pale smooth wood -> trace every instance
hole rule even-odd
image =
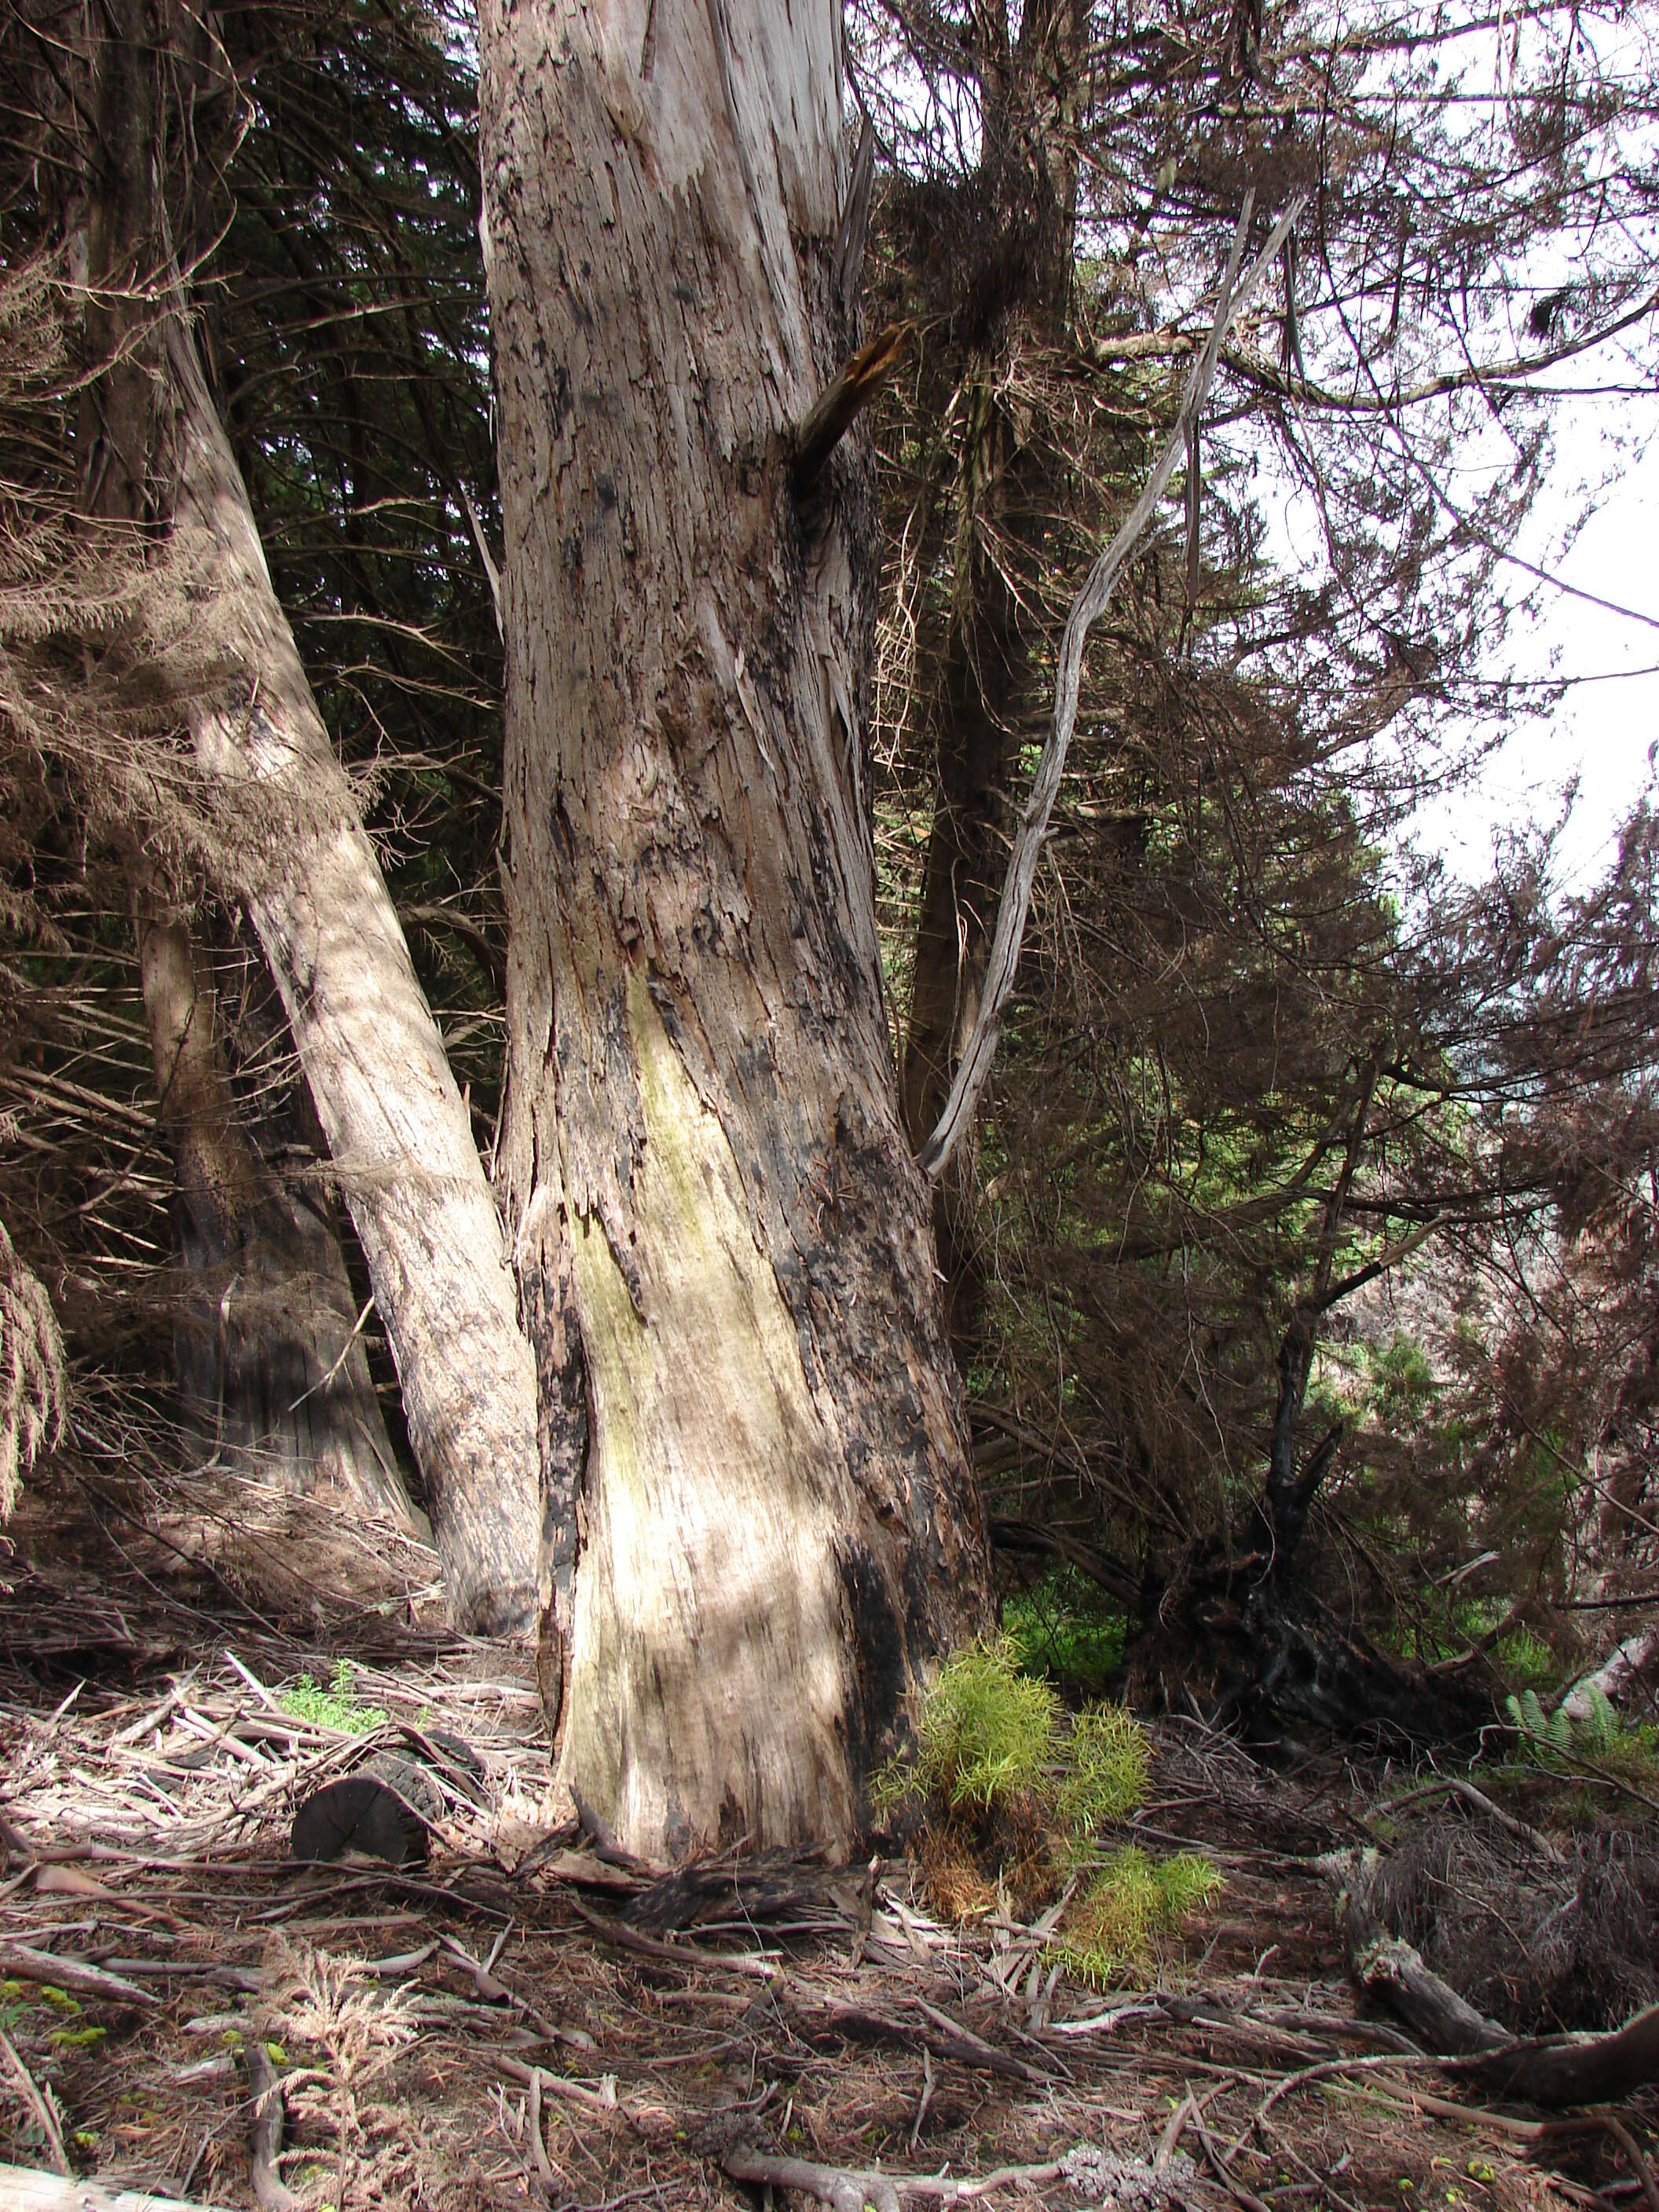
[[[198,2201],[178,2199],[119,2187],[107,2187],[94,2180],[66,2179],[40,2171],[0,2164],[0,2212],[213,2212]]]

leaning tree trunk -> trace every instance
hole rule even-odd
[[[716,1840],[849,1842],[864,1778],[931,1660],[987,1621],[986,1542],[939,1307],[925,1192],[901,1126],[882,998],[863,759],[874,578],[866,465],[844,446],[807,490],[791,434],[852,344],[849,232],[837,0],[525,0],[482,9],[483,166],[507,547],[509,1101],[505,1157],[518,1218],[526,1306],[548,1370],[583,1359],[591,1437],[583,1496],[557,1540],[574,1558],[563,1757],[566,1777],[635,1850],[677,1855]]]
[[[435,1024],[415,975],[394,909],[275,595],[241,477],[204,383],[187,320],[163,203],[169,108],[204,40],[199,21],[143,0],[109,0],[97,18],[94,96],[99,127],[88,179],[88,339],[101,374],[88,387],[83,472],[96,512],[144,525],[167,547],[166,583],[184,585],[189,618],[158,653],[236,849],[233,871],[276,985],[368,1269],[400,1379],[410,1436],[424,1480],[453,1617],[483,1632],[515,1632],[534,1624],[539,1531],[533,1360],[517,1325],[516,1298],[499,1221]]]
[[[248,909],[285,1011],[345,1200],[357,1231],[399,1377],[410,1440],[423,1477],[452,1617],[486,1634],[526,1631],[534,1621],[539,1521],[533,1360],[522,1333],[501,1225],[436,1024],[413,970],[396,914],[271,586],[245,489],[181,320],[171,318],[167,333],[179,461],[173,538],[192,591],[201,594],[202,623],[186,658],[183,697],[200,768],[223,799],[264,830],[250,872]]]
[[[332,1225],[299,1194],[285,1188],[257,1154],[243,1127],[216,1037],[216,990],[181,918],[141,909],[138,925],[141,974],[161,1124],[173,1157],[183,1277],[173,1335],[181,1391],[222,1465],[301,1494],[328,1483],[354,1494],[363,1504],[418,1526],[392,1452],[357,1329],[349,1273]]]

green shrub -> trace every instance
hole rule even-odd
[[[1205,1907],[1223,1887],[1223,1879],[1213,1864],[1196,1853],[1182,1852],[1157,1861],[1139,1845],[1129,1844],[1113,1853],[1068,1911],[1051,1948],[1052,1954],[1078,1978],[1102,1986],[1146,1957],[1158,1937],[1178,1929],[1192,1913]]]
[[[1124,1819],[1144,1801],[1150,1769],[1150,1750],[1144,1730],[1122,1705],[1098,1705],[1079,1712],[1063,1749],[1065,1766],[1057,1795],[1057,1810],[1075,1835],[1090,1836],[1103,1825]]]
[[[309,1673],[301,1673],[295,1686],[279,1698],[283,1708],[294,1718],[352,1735],[367,1734],[386,1724],[388,1717],[385,1710],[363,1704],[356,1694],[356,1674],[349,1661],[337,1661],[328,1689],[319,1685]]]
[[[1011,1594],[1002,1606],[1005,1629],[1018,1647],[1024,1670],[1087,1690],[1098,1689],[1120,1666],[1132,1624],[1127,1615],[1112,1608],[1097,1587],[1070,1564],[1060,1561],[1026,1589]]]
[[[1042,1785],[1056,1747],[1060,1701],[1051,1686],[1020,1674],[1017,1648],[1006,1637],[976,1644],[947,1660],[921,1702],[917,1754],[909,1773],[891,1766],[878,1778],[877,1804],[888,1809],[908,1795],[917,1794],[953,1810],[965,1807],[989,1809]]]

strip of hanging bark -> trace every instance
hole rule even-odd
[[[886,326],[854,356],[814,404],[794,432],[791,487],[798,502],[809,497],[836,447],[863,410],[878,397],[902,361],[915,333],[913,324],[903,322]]]
[[[1378,1996],[1429,2050],[1448,2059],[1447,2073],[1490,2094],[1551,2108],[1613,2101],[1659,2080],[1659,2005],[1650,2007],[1616,2031],[1599,2034],[1515,2038],[1474,2008],[1429,1967],[1413,1947],[1381,1931],[1363,1905],[1350,1893],[1340,1908],[1350,1976],[1364,1993]]]
[[[1188,427],[1199,418],[1228,331],[1273,265],[1306,204],[1305,193],[1294,198],[1241,282],[1237,276],[1255,199],[1248,191],[1219,291],[1218,307],[1208,341],[1190,374],[1176,422],[1152,477],[1109,547],[1100,556],[1073,605],[1061,640],[1053,720],[1009,862],[978,1015],[961,1058],[948,1100],[919,1158],[925,1174],[936,1182],[972,1121],[996,1051],[1001,1012],[1014,983],[1034,881],[1079,708],[1084,654],[1089,632],[1106,611],[1118,579],[1144,538],[1188,442]]]

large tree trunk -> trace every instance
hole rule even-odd
[[[502,1231],[436,1024],[415,975],[396,914],[270,585],[242,482],[179,319],[167,332],[179,460],[173,537],[204,614],[194,646],[182,659],[182,694],[200,768],[232,806],[268,825],[249,875],[248,910],[286,1012],[345,1201],[356,1229],[398,1373],[409,1432],[425,1485],[452,1617],[481,1633],[518,1633],[534,1624],[539,1528],[534,1364],[519,1320]]]
[[[901,1127],[881,990],[863,754],[873,573],[866,466],[844,446],[802,507],[792,490],[790,432],[850,351],[840,37],[836,0],[494,0],[481,11],[484,174],[507,544],[509,1102],[505,1159],[518,1214],[526,1312],[547,1366],[583,1359],[592,1436],[580,1512],[557,1535],[574,1566],[563,1759],[567,1778],[635,1850],[675,1855],[716,1840],[849,1842],[860,1815],[860,1786],[933,1658],[987,1622],[986,1545],[939,1311],[924,1189]],[[557,1432],[580,1425],[582,1409],[567,1396]]]
[[[282,999],[390,1340],[455,1620],[485,1633],[526,1630],[534,1622],[539,1528],[533,1362],[522,1334],[500,1224],[434,1018],[416,981],[391,900],[274,593],[242,481],[203,378],[185,312],[160,190],[167,172],[167,112],[157,73],[166,61],[187,76],[200,25],[131,0],[108,0],[94,54],[99,136],[88,188],[89,337],[103,373],[89,390],[83,472],[96,512],[146,524],[167,546],[169,582],[183,582],[191,613],[180,633],[166,640],[161,663],[237,847],[232,868]]]
[[[141,910],[138,926],[141,972],[161,1123],[174,1159],[183,1280],[174,1334],[180,1390],[222,1465],[300,1493],[329,1483],[354,1494],[366,1505],[419,1526],[397,1468],[355,1321],[355,1298],[333,1226],[302,1194],[285,1188],[256,1152],[244,1129],[216,1037],[216,996],[212,978],[179,917]]]

